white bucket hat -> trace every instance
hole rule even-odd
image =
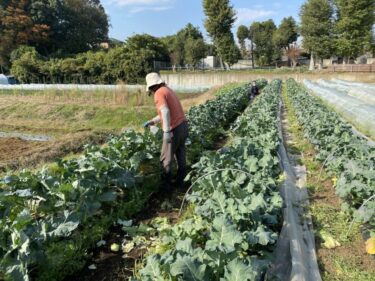
[[[160,77],[161,76],[157,73],[154,72],[152,73],[147,74],[146,78],[146,82],[147,86],[146,87],[146,91],[149,91],[149,88],[156,85],[159,85],[166,82]]]

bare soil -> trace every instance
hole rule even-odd
[[[35,167],[41,164],[47,163],[52,161],[59,157],[63,157],[70,153],[76,153],[81,152],[85,144],[99,144],[104,142],[107,137],[105,132],[78,132],[65,135],[64,137],[53,141],[43,142],[31,141],[27,141],[17,138],[0,138],[0,173],[10,169],[14,170],[27,167]]]
[[[42,142],[31,141],[27,141],[16,138],[0,138],[0,166],[12,165],[16,165],[18,159],[26,157],[31,154],[33,150],[37,150],[42,148],[43,144]]]

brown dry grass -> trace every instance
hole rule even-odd
[[[204,93],[195,95],[191,98],[182,99],[181,102],[182,105],[185,111],[189,110],[192,107],[197,105],[202,104],[214,98],[215,98],[215,94],[218,90],[221,87],[215,87]]]
[[[54,104],[82,104],[101,105],[105,104],[112,105],[130,106],[137,105],[142,105],[147,102],[147,95],[144,91],[138,90],[132,90],[130,91],[124,88],[119,90],[109,91],[100,90],[96,91],[70,90],[51,90],[39,91],[9,90],[0,90],[0,101],[7,101],[17,102],[21,101],[26,102]]]

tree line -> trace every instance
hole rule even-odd
[[[375,4],[375,0],[307,0],[302,6],[300,10],[300,25],[291,17],[284,18],[278,28],[271,19],[263,22],[254,22],[248,27],[241,25],[237,31],[237,36],[240,44],[242,56],[245,57],[251,56],[258,65],[278,64],[283,53],[287,56],[294,66],[303,50],[310,55],[311,59],[311,63],[310,68],[313,69],[316,61],[321,69],[324,59],[331,59],[334,55],[343,59],[343,63],[347,63],[368,52],[374,53],[375,47],[373,28],[374,22]],[[302,35],[302,49],[297,46],[297,38]],[[250,40],[250,51],[245,44],[246,40]]]
[[[22,82],[55,83],[117,83],[121,81],[128,83],[136,83],[141,81],[146,73],[155,69],[158,62],[167,62],[174,69],[179,66],[187,66],[193,69],[200,65],[201,59],[210,54],[218,57],[223,68],[230,67],[240,59],[253,59],[253,66],[279,65],[283,54],[287,56],[291,65],[295,66],[302,50],[297,44],[297,39],[301,35],[303,51],[311,56],[311,61],[322,65],[322,60],[336,55],[343,58],[345,63],[368,51],[374,51],[374,38],[372,28],[374,24],[374,8],[375,0],[307,0],[300,9],[300,25],[291,17],[285,17],[277,27],[272,19],[239,26],[236,33],[239,45],[235,42],[235,37],[232,32],[236,18],[236,13],[229,0],[201,0],[205,15],[204,26],[211,40],[209,44],[205,42],[202,32],[190,23],[173,35],[159,38],[146,34],[140,34],[129,37],[126,41],[112,45],[108,50],[100,48],[102,42],[112,42],[108,37],[108,18],[99,0],[0,0],[0,72],[10,72]]]
[[[343,58],[343,63],[348,63],[351,59],[355,59],[366,52],[370,52],[374,53],[375,47],[373,28],[375,21],[375,0],[309,0],[302,5],[300,13],[301,25],[300,30],[303,37],[303,46],[311,55],[311,69],[316,60],[320,68],[322,67],[322,60],[331,57],[335,55]]]
[[[11,55],[12,51],[23,45],[34,47],[41,56],[52,57],[64,57],[79,53],[97,49],[100,43],[108,39],[108,31],[109,25],[107,16],[104,9],[99,0],[0,0],[0,64],[3,70],[11,68]]]
[[[12,72],[22,83],[59,83],[110,84],[122,82],[135,83],[141,82],[146,73],[153,71],[155,60],[163,61],[168,60],[168,52],[161,40],[150,35],[144,34],[129,37],[125,43],[107,50],[93,51],[78,54],[72,57],[64,58],[51,58],[47,59],[39,54],[34,47],[24,46],[12,52]]]
[[[9,59],[12,63],[11,71],[22,83],[99,83],[110,84],[123,82],[126,83],[141,83],[148,72],[154,71],[156,67],[155,63],[162,62],[171,62],[175,67],[178,65],[189,65],[194,68],[196,67],[202,58],[209,54],[213,47],[204,42],[202,33],[190,23],[174,35],[165,37],[159,38],[146,34],[138,34],[130,37],[123,43],[118,44],[108,49],[96,50],[92,50],[72,56],[60,58],[49,58],[41,55],[34,46],[22,46],[12,52]]]

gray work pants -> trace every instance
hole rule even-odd
[[[178,169],[177,177],[184,177],[186,170],[186,161],[185,142],[188,136],[188,122],[184,122],[172,130],[173,136],[170,142],[163,140],[162,149],[160,159],[165,175],[170,175],[174,157],[177,161]]]

